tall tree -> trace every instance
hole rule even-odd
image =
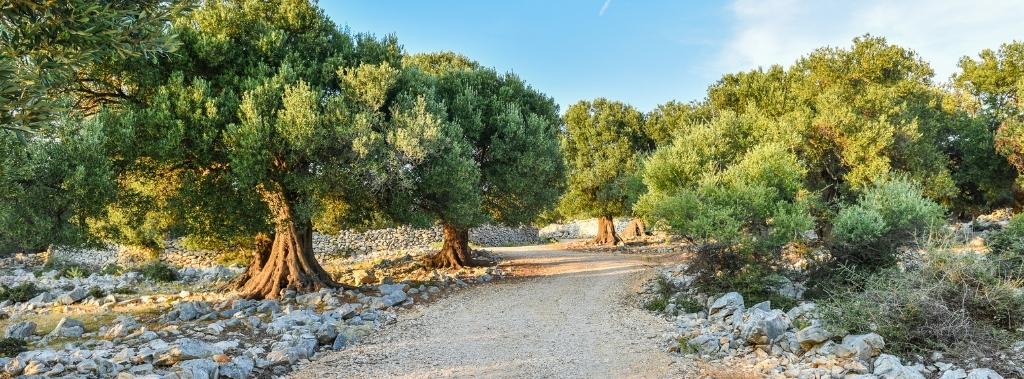
[[[127,69],[141,62],[164,56],[177,48],[176,38],[166,30],[171,17],[181,11],[182,6],[176,2],[148,0],[142,1],[115,0],[102,2],[86,0],[49,1],[13,0],[0,4],[0,128],[26,131],[39,130],[70,109],[95,113],[102,105],[126,101],[135,89],[122,78],[131,71]]]
[[[161,189],[162,202],[182,234],[269,241],[254,257],[239,283],[242,294],[249,297],[278,297],[283,289],[311,291],[336,284],[315,259],[312,246],[313,220],[325,220],[353,226],[368,221],[375,204],[373,194],[388,185],[393,168],[403,163],[390,160],[384,126],[397,118],[360,110],[359,106],[382,96],[372,91],[352,92],[345,75],[359,66],[399,67],[401,51],[394,40],[344,33],[320,9],[304,0],[209,1],[172,24],[182,43],[179,54],[164,60],[153,70],[159,75],[140,77],[137,87],[152,88],[123,109],[111,110],[102,115],[123,190],[127,195],[138,191],[130,185],[142,178],[160,178],[165,184]],[[415,138],[405,141],[411,150],[430,137],[414,134]],[[418,111],[414,109],[395,109],[396,114]]]
[[[559,205],[565,215],[598,218],[598,229],[595,242],[601,244],[615,244],[621,241],[615,230],[613,217],[628,214],[635,200],[644,190],[638,174],[642,154],[654,145],[645,132],[643,115],[631,106],[618,102],[599,98],[592,101],[581,101],[571,106],[564,116],[566,130],[562,140],[562,147],[568,171],[567,189]]]
[[[449,150],[433,159],[423,162],[421,176],[409,200],[413,206],[410,214],[441,222],[444,232],[443,246],[431,262],[438,267],[461,267],[474,263],[469,244],[468,228],[490,221],[513,225],[529,223],[558,199],[564,180],[564,171],[557,140],[560,123],[557,107],[551,98],[531,88],[515,75],[499,73],[454,53],[418,54],[405,59],[405,67],[426,74],[435,86],[431,98],[444,106],[438,108]]]

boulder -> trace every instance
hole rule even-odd
[[[4,333],[4,338],[10,338],[25,339],[31,336],[35,333],[36,329],[36,324],[31,321],[22,321],[8,326]]]
[[[880,335],[873,333],[858,335],[848,335],[843,338],[843,343],[836,348],[836,355],[842,358],[854,357],[866,361],[880,354],[882,349],[885,345],[884,340]]]
[[[121,315],[116,318],[114,322],[104,335],[108,338],[113,338],[124,337],[132,333],[142,327],[133,317],[126,315]]]
[[[716,315],[718,314],[727,315],[731,314],[738,309],[742,310],[744,306],[743,296],[736,292],[730,292],[720,297],[713,302],[709,308],[709,315]]]
[[[171,365],[183,361],[208,358],[219,352],[215,347],[208,343],[203,341],[190,338],[183,338],[176,341],[159,359],[162,364]]]
[[[881,354],[874,362],[874,367],[873,374],[888,379],[924,379],[925,377],[919,372],[911,368],[903,366],[899,359],[894,356],[886,354]]]
[[[218,372],[220,376],[232,379],[245,379],[249,377],[255,366],[255,362],[252,358],[243,355],[243,356],[234,357],[230,362],[220,364]]]
[[[192,359],[178,363],[175,367],[175,371],[179,378],[186,379],[208,379],[213,378],[218,366],[215,362],[209,359]]]
[[[832,338],[832,334],[823,328],[818,326],[811,326],[801,330],[796,333],[797,340],[803,349],[807,350]]]
[[[752,308],[752,312],[748,312],[748,317],[741,329],[741,337],[749,343],[758,345],[769,344],[792,327],[787,315],[780,310],[763,311],[761,308]]]
[[[81,337],[85,330],[85,326],[83,322],[72,318],[64,317],[58,323],[50,334],[51,336],[60,337],[72,337],[74,338]]]
[[[716,353],[721,349],[720,336],[709,334],[704,334],[687,341],[687,345],[691,348],[702,354],[707,354]]]
[[[57,301],[64,305],[68,305],[76,303],[88,296],[88,290],[83,287],[77,287],[69,292],[57,298]]]

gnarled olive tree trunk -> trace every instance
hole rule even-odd
[[[646,225],[642,218],[634,218],[626,227],[622,232],[621,237],[628,240],[632,239],[641,238],[647,236]]]
[[[616,245],[622,241],[616,232],[614,222],[612,216],[602,216],[598,218],[598,230],[593,243],[607,245]]]
[[[448,224],[443,224],[443,244],[441,250],[431,257],[430,262],[433,267],[440,268],[460,268],[472,265],[473,261],[472,252],[469,246],[469,237],[468,228],[458,227]]]
[[[261,197],[271,210],[275,225],[273,241],[268,248],[257,249],[254,258],[239,284],[241,295],[247,298],[278,298],[283,289],[291,289],[300,292],[314,292],[326,287],[335,287],[339,286],[319,264],[314,255],[312,241],[313,230],[311,220],[296,220],[294,213],[288,200],[279,186],[261,186],[259,190]]]

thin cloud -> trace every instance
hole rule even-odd
[[[731,36],[720,52],[718,66],[729,72],[769,66],[773,64],[787,65],[816,48],[826,46],[848,47],[853,38],[867,33],[884,37],[890,42],[916,51],[936,72],[935,81],[944,81],[957,71],[957,63],[962,55],[975,56],[984,48],[996,48],[1002,43],[1024,38],[1024,31],[1020,27],[1019,15],[1024,14],[1024,2],[1016,0],[980,0],[970,1],[944,0],[920,0],[904,1],[870,0],[855,2],[800,0],[737,0],[731,6],[734,28]]]
[[[605,1],[599,11],[599,16],[603,16],[609,7],[611,2],[611,0],[605,0]]]

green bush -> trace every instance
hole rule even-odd
[[[83,266],[74,263],[52,259],[45,263],[38,273],[40,274],[44,272],[53,271],[57,272],[56,278],[81,278],[89,275],[88,269]]]
[[[993,234],[987,242],[990,251],[991,257],[999,263],[1001,274],[1006,277],[1024,278],[1024,217],[1020,216],[1015,216],[1005,228]]]
[[[0,301],[9,300],[16,303],[25,302],[38,295],[42,291],[33,283],[29,282],[25,282],[14,287],[9,287],[5,285],[0,286]]]
[[[793,302],[776,294],[774,289],[782,282],[781,252],[784,246],[802,239],[803,233],[814,228],[811,197],[804,187],[806,171],[794,153],[779,144],[765,143],[739,153],[729,165],[720,168],[717,162],[703,162],[715,155],[692,157],[685,146],[669,151],[682,154],[682,160],[660,155],[653,157],[645,168],[645,180],[652,191],[643,197],[638,206],[638,211],[674,234],[685,236],[701,244],[688,267],[688,273],[695,276],[694,284],[702,293],[711,294],[738,291],[751,301],[772,300],[780,305]],[[702,143],[707,141],[684,141]]]
[[[909,180],[901,178],[883,181],[866,190],[860,197],[856,203],[840,208],[832,221],[832,235],[831,248],[833,256],[842,264],[854,267],[873,268],[888,267],[895,263],[897,249],[913,242],[915,238],[921,236],[941,224],[944,212],[941,206],[923,196],[921,187]]]
[[[177,280],[177,271],[161,261],[153,261],[138,268],[137,271],[145,278],[157,282],[169,282]]]
[[[24,340],[15,338],[4,338],[0,340],[0,357],[13,357],[27,350],[27,344]]]
[[[89,296],[90,296],[97,299],[105,297],[107,294],[104,290],[97,286],[94,286],[90,288],[89,292]]]
[[[845,270],[846,275],[859,277],[848,281],[861,285],[842,287],[818,303],[821,316],[835,333],[864,333],[873,330],[885,338],[886,349],[901,353],[942,349],[962,354],[987,355],[1009,343],[1017,329],[1024,325],[1024,301],[1019,282],[999,277],[997,263],[978,256],[934,250],[924,255],[922,265],[911,271],[901,271],[893,267],[869,274],[863,271]]]

